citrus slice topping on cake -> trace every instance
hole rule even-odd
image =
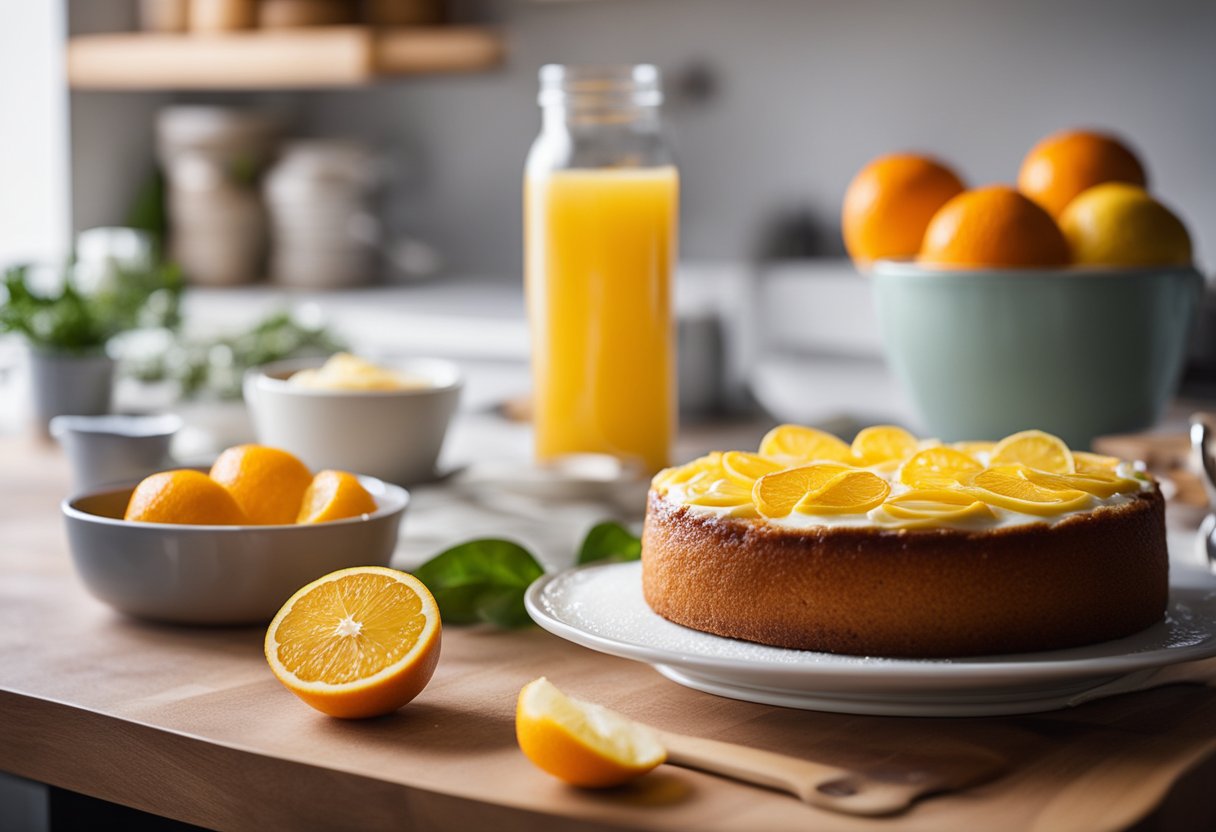
[[[1116,473],[1107,471],[1095,471],[1066,475],[1052,474],[1032,469],[1021,469],[1020,475],[1031,482],[1042,487],[1060,491],[1079,490],[1104,499],[1120,493],[1128,493],[1138,491],[1141,485],[1137,480],[1121,476]]]
[[[752,498],[761,514],[767,517],[786,517],[804,497],[828,484],[834,477],[851,469],[847,466],[835,463],[823,463],[818,465],[801,466],[766,475],[757,480],[752,490]]]
[[[1077,473],[1091,473],[1114,472],[1122,461],[1116,457],[1081,451],[1072,451]]]
[[[1000,441],[993,450],[988,464],[992,467],[1020,463],[1037,470],[1050,473],[1067,474],[1074,473],[1076,469],[1073,455],[1065,443],[1057,437],[1038,430],[1027,430],[1012,435]]]
[[[832,461],[852,464],[857,461],[850,446],[831,434],[809,427],[785,424],[774,428],[767,433],[760,443],[759,450],[761,455],[771,457],[781,457],[806,462]]]
[[[859,470],[848,470],[836,475],[820,488],[806,495],[794,506],[794,510],[806,514],[861,514],[881,505],[890,493],[890,484],[872,472]]]
[[[898,427],[887,425],[867,427],[856,435],[851,447],[853,454],[860,459],[863,465],[874,465],[892,460],[902,460],[915,453],[919,445],[918,439],[907,431]]]
[[[976,475],[964,491],[985,503],[1021,513],[1048,516],[1079,509],[1089,505],[1091,496],[1083,491],[1073,489],[1067,490],[1057,490],[1038,485],[1008,469],[994,469],[990,468]]]
[[[986,503],[976,499],[972,495],[956,490],[935,488],[913,490],[891,497],[884,505],[884,510],[894,518],[906,520],[919,520],[939,522],[956,522],[971,518],[993,519],[994,515]]]
[[[759,454],[740,451],[729,451],[722,455],[722,466],[731,481],[750,489],[756,480],[765,475],[779,471],[786,467],[780,462],[765,457]]]
[[[983,470],[983,466],[967,453],[953,448],[939,446],[926,449],[915,454],[904,463],[899,475],[900,482],[915,488],[938,488],[956,486]]]

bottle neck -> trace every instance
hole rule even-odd
[[[601,131],[622,131],[656,133],[661,130],[660,107],[644,105],[618,105],[609,107],[601,105],[588,106],[579,102],[564,101],[548,103],[542,107],[542,125],[545,132],[591,133]]]

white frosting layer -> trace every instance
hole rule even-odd
[[[1137,493],[1122,493],[1103,498],[1091,495],[1082,507],[1050,516],[1022,513],[990,505],[992,517],[973,517],[935,522],[934,526],[981,530],[1035,524],[1053,525],[1071,516],[1091,511],[1101,507],[1113,507],[1123,505],[1137,498]],[[780,528],[803,529],[821,527],[862,527],[895,528],[912,525],[892,518],[880,507],[863,514],[809,514],[795,511],[784,517],[774,518],[760,517],[763,522]],[[665,489],[664,498],[673,503],[686,505],[689,510],[695,513],[720,517],[737,516],[737,508],[696,505],[688,503],[689,495],[684,484],[672,484]],[[1151,490],[1154,486],[1135,465],[1124,461],[1116,468],[1118,475],[1139,481],[1141,493]],[[868,469],[890,483],[892,497],[908,492],[912,488],[892,477],[892,473],[870,468]]]

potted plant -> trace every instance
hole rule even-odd
[[[29,348],[35,424],[45,436],[49,420],[59,414],[97,415],[109,411],[115,364],[106,347],[116,334],[143,326],[176,326],[182,281],[176,267],[160,265],[139,266],[114,264],[101,275],[93,274],[90,286],[81,286],[77,269],[72,265],[61,274],[48,275],[23,264],[6,269],[0,294],[0,331],[21,334]]]

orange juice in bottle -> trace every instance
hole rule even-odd
[[[678,235],[678,175],[659,128],[660,91],[655,67],[545,67],[540,71],[544,127],[529,156],[525,180],[526,287],[532,342],[536,452],[541,460],[574,453],[608,453],[652,472],[667,465],[676,423],[674,333],[671,296]]]

